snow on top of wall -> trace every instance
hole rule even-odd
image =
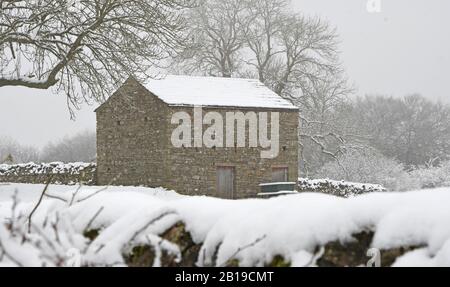
[[[10,174],[14,174],[25,173],[31,175],[50,173],[53,174],[67,173],[74,174],[78,174],[82,171],[87,168],[92,168],[96,167],[96,163],[85,163],[81,162],[69,163],[56,162],[35,164],[37,163],[30,162],[30,163],[10,165],[4,164],[0,164],[0,176],[5,176]]]
[[[241,200],[235,201],[204,197],[180,196],[169,200],[157,193],[142,193],[130,192],[127,187],[122,187],[122,191],[104,192],[92,197],[88,200],[77,202],[70,207],[60,201],[46,200],[35,215],[34,222],[43,221],[48,214],[57,213],[60,218],[67,217],[76,232],[82,232],[98,211],[102,210],[91,227],[103,229],[99,236],[90,244],[84,259],[94,265],[123,264],[122,253],[133,243],[151,241],[179,221],[183,222],[195,242],[202,245],[197,265],[202,266],[213,264],[220,266],[230,259],[238,259],[241,266],[263,266],[279,254],[297,266],[304,266],[315,257],[317,248],[333,241],[350,242],[354,234],[370,230],[375,233],[372,246],[383,250],[398,247],[418,246],[423,248],[407,254],[397,259],[396,266],[422,265],[431,266],[450,266],[450,189],[427,190],[403,193],[373,193],[347,199],[322,194],[308,193],[280,197],[267,200]],[[0,200],[0,217],[3,209],[4,213],[11,210],[11,206]],[[89,192],[82,191],[76,196],[81,199],[93,193],[92,186]],[[33,204],[20,206],[25,215],[32,209]],[[173,246],[165,242],[165,248],[177,253]],[[135,237],[137,231],[143,231],[142,236]]]
[[[378,184],[357,183],[353,182],[343,181],[339,181],[328,179],[315,179],[299,178],[299,186],[302,187],[312,189],[318,189],[324,186],[330,186],[336,188],[348,188],[353,189],[364,190],[370,192],[383,192],[387,190],[384,187]]]
[[[215,77],[169,76],[159,80],[149,80],[145,86],[150,91],[166,103],[173,106],[202,106],[227,107],[265,108],[298,110],[298,108],[279,96],[268,88],[258,80],[252,79],[223,78]]]

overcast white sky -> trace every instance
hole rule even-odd
[[[400,96],[412,93],[420,93],[430,98],[450,102],[450,95],[448,87],[450,80],[450,0],[381,0],[381,13],[369,13],[366,8],[367,0],[293,0],[295,8],[303,13],[317,15],[325,18],[338,29],[341,41],[342,61],[351,80],[356,86],[360,95],[378,93]],[[0,89],[0,135],[6,135],[16,139],[21,143],[41,147],[48,142],[88,129],[95,130],[95,120],[94,107],[85,107],[77,113],[77,121],[71,121],[64,96],[52,95],[50,91],[45,91],[8,87]]]

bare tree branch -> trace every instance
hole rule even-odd
[[[28,220],[28,233],[31,233],[32,219],[32,217],[39,207],[40,205],[41,204],[46,192],[47,192],[49,186],[50,186],[52,179],[51,175],[47,183],[44,188],[36,205],[33,209],[29,215]]]
[[[89,100],[102,101],[116,89],[118,85],[131,75],[143,80],[151,76],[151,68],[160,67],[165,59],[178,50],[182,43],[181,31],[184,27],[184,21],[180,14],[183,9],[192,6],[193,1],[185,0],[52,0],[33,1],[0,1],[0,86],[19,86],[40,89],[54,88],[56,92],[64,91],[70,104],[76,107],[80,102]]]

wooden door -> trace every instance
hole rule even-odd
[[[228,199],[232,199],[234,198],[235,186],[235,168],[233,167],[217,167],[217,186],[218,196],[221,198]]]
[[[288,180],[288,168],[286,167],[277,167],[272,169],[272,182],[287,182]]]

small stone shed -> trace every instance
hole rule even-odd
[[[96,110],[97,120],[97,180],[100,185],[113,185],[163,187],[188,195],[205,195],[231,199],[250,198],[258,195],[260,183],[296,181],[298,177],[298,109],[290,103],[277,95],[257,80],[204,77],[168,76],[159,80],[150,80],[145,86],[132,78],[128,79],[109,99]],[[223,147],[187,146],[175,147],[172,139],[174,131],[180,124],[173,124],[173,116],[179,112],[195,117],[194,107],[202,107],[202,117],[211,111],[223,115],[224,121],[228,113],[258,114],[267,113],[270,127],[272,113],[279,114],[279,154],[273,158],[261,158],[261,151],[266,149],[259,147],[250,147],[249,139],[244,147],[236,144],[232,147],[224,143]],[[247,136],[249,136],[250,121],[245,121]],[[202,133],[207,129],[209,125],[201,125]],[[192,129],[192,138],[195,133],[194,123]]]

